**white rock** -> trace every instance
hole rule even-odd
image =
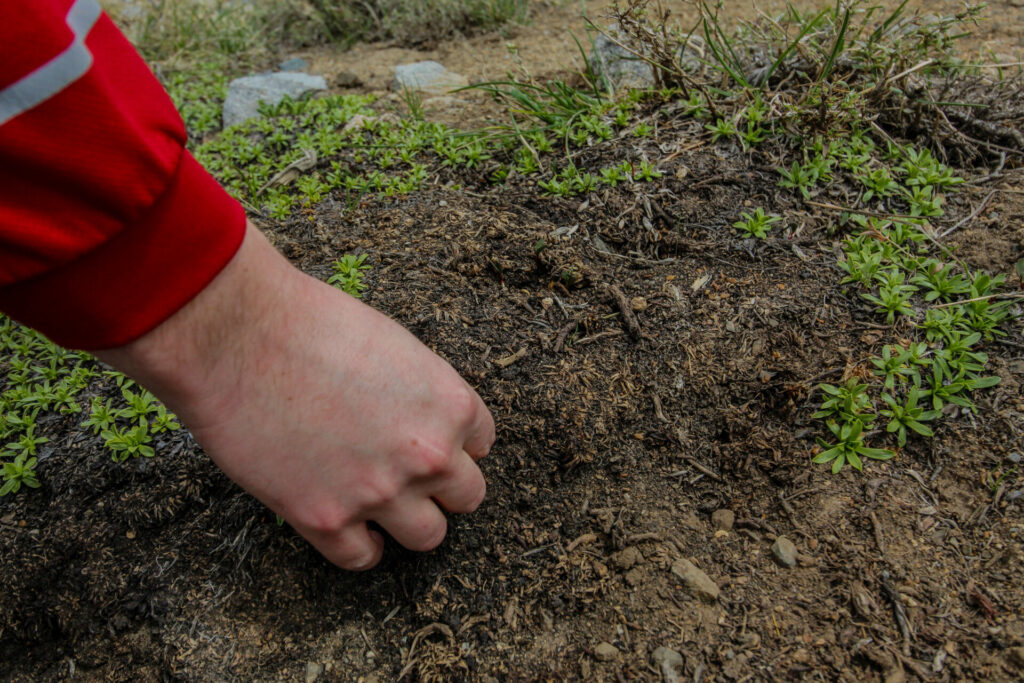
[[[413,63],[394,66],[395,77],[392,87],[395,91],[413,90],[432,95],[445,95],[451,90],[469,85],[468,79],[463,75],[449,71],[442,65],[434,60]]]
[[[278,103],[286,96],[297,99],[310,92],[323,91],[328,88],[324,77],[295,72],[278,72],[244,77],[232,81],[229,86],[223,109],[223,124],[225,128],[259,116],[259,103],[263,102],[273,105]]]

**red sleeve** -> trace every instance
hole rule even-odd
[[[187,303],[219,273],[238,249],[245,231],[245,212],[185,150],[185,129],[168,96],[140,57],[93,0],[5,0],[0,3],[0,310],[66,346],[94,350],[122,345],[147,333]]]

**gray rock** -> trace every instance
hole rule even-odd
[[[259,103],[277,104],[286,96],[297,99],[307,93],[326,90],[327,85],[323,77],[293,72],[281,72],[247,76],[230,82],[223,110],[223,124],[225,128],[259,116]]]
[[[1015,452],[1008,454],[1006,459],[1013,464],[1020,464],[1024,458],[1020,452]]]
[[[305,683],[314,683],[323,671],[323,666],[319,663],[311,661],[307,661],[305,669]]]
[[[304,59],[299,57],[292,58],[280,63],[278,67],[280,71],[287,72],[298,72],[305,71],[309,66],[308,62]]]
[[[454,89],[467,86],[469,82],[465,76],[449,71],[442,65],[435,61],[425,61],[400,65],[393,68],[395,76],[392,87],[395,91],[412,90],[432,95],[443,95]]]
[[[653,87],[655,83],[654,67],[614,41],[625,42],[617,29],[613,27],[607,31],[615,40],[603,33],[598,34],[593,43],[593,50],[589,58],[591,67],[603,86],[615,89],[627,89],[631,88],[644,89]]]
[[[593,653],[595,658],[601,661],[613,661],[619,654],[619,650],[613,645],[607,642],[602,642],[595,647]]]
[[[735,520],[735,515],[733,511],[726,509],[721,509],[714,512],[711,517],[712,524],[716,530],[732,531]]]
[[[720,592],[718,585],[713,581],[701,570],[686,559],[679,559],[672,565],[671,572],[682,581],[685,589],[688,593],[705,602],[712,603],[716,601]]]
[[[664,647],[658,647],[652,654],[652,664],[658,668],[661,673],[665,683],[677,683],[681,680],[679,676],[679,670],[683,664],[683,659],[680,653],[671,649]]]
[[[774,559],[779,566],[786,568],[792,568],[796,566],[797,562],[797,550],[794,544],[789,539],[784,536],[779,536],[773,544],[771,550]]]

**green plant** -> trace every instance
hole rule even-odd
[[[850,377],[845,384],[837,387],[829,384],[820,384],[818,388],[825,394],[825,398],[819,410],[811,416],[815,418],[824,418],[835,417],[844,423],[856,420],[866,425],[874,421],[874,407],[867,390],[869,386],[865,383],[858,382],[856,378]]]
[[[766,214],[762,208],[758,207],[752,214],[745,212],[741,213],[743,220],[734,223],[733,227],[747,234],[747,236],[763,239],[767,237],[768,232],[772,226],[782,220],[781,216],[770,214]]]
[[[836,439],[836,443],[829,443],[822,439],[817,440],[820,446],[825,450],[814,457],[812,462],[819,464],[832,463],[832,472],[837,473],[848,463],[859,471],[863,469],[862,457],[865,458],[883,461],[893,458],[895,454],[890,450],[867,447],[863,441],[863,434],[864,426],[859,420],[852,420],[841,424],[830,420],[827,424],[829,430]]]
[[[364,280],[365,272],[372,268],[365,263],[368,255],[364,253],[359,255],[347,254],[332,264],[335,273],[326,281],[330,284],[356,298],[361,298],[366,286]]]
[[[897,192],[900,186],[893,178],[888,168],[883,166],[860,176],[859,180],[864,184],[867,189],[863,196],[863,201],[867,202],[876,197],[887,197]]]
[[[643,158],[639,163],[639,165],[634,171],[634,179],[646,182],[662,177],[662,172],[656,169],[654,164]]]
[[[880,282],[878,294],[864,293],[860,296],[877,305],[876,311],[886,313],[886,322],[892,324],[897,314],[907,316],[911,315],[913,311],[910,304],[910,298],[918,290],[914,285],[905,284],[906,273],[898,268],[892,268],[876,273],[875,278]]]
[[[893,390],[897,381],[904,382],[912,378],[916,384],[920,382],[920,376],[912,361],[913,353],[910,349],[905,349],[898,346],[888,345],[882,348],[882,354],[880,358],[872,358],[871,362],[875,367],[872,373],[883,378],[885,389]]]
[[[779,183],[780,187],[791,189],[797,189],[805,199],[810,199],[811,195],[811,190],[817,182],[817,175],[798,161],[794,161],[790,169],[781,168],[777,169],[782,178]]]
[[[150,458],[155,456],[155,450],[149,445],[152,441],[149,431],[147,420],[143,420],[135,426],[122,429],[115,426],[101,433],[105,446],[111,453],[114,462],[123,462],[130,458],[145,457]]]
[[[712,133],[712,142],[717,142],[723,138],[728,139],[738,135],[738,130],[734,122],[728,119],[720,118],[713,124],[708,124],[704,127]]]
[[[21,453],[11,462],[2,463],[4,484],[0,489],[0,497],[19,492],[22,485],[32,488],[40,488],[34,469],[38,458],[30,457],[25,453]]]
[[[955,272],[953,264],[944,264],[934,259],[928,259],[923,263],[921,268],[913,278],[912,282],[928,292],[924,296],[925,301],[930,302],[941,298],[944,301],[950,301],[953,296],[965,294],[969,291],[969,285],[963,276]]]
[[[891,395],[887,393],[882,393],[882,399],[890,408],[879,411],[881,415],[891,418],[885,430],[897,434],[899,448],[905,446],[907,439],[907,430],[909,429],[923,436],[933,437],[933,431],[922,422],[932,421],[942,414],[937,410],[926,410],[918,404],[919,400],[923,396],[917,386],[912,386],[907,395],[905,403],[901,403]]]

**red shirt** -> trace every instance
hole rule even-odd
[[[237,251],[245,231],[245,212],[185,150],[186,133],[179,114],[151,71],[94,0],[3,0],[0,4],[0,114],[0,310],[66,346],[96,350],[122,345],[150,331],[187,303],[215,277]]]

